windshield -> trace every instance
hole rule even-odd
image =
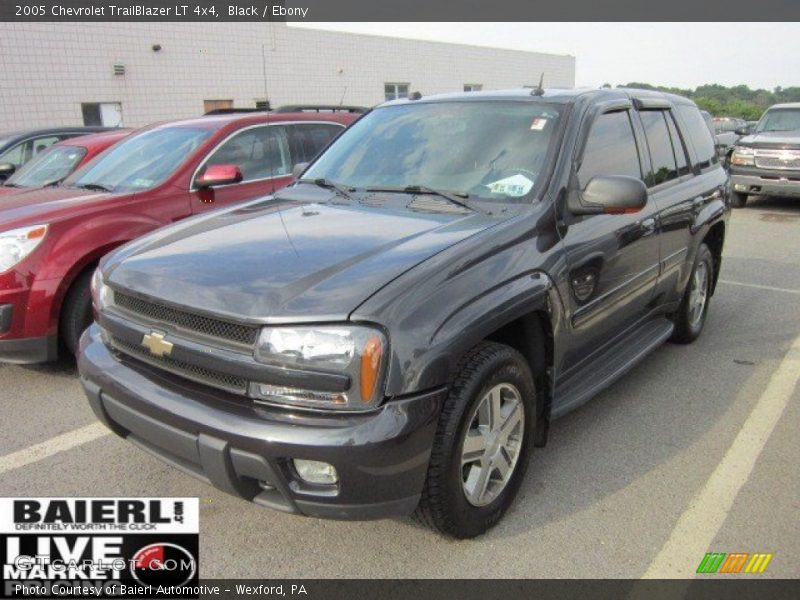
[[[53,146],[39,154],[27,163],[8,180],[5,185],[23,187],[39,187],[59,182],[69,175],[77,166],[87,152],[86,148],[77,146]]]
[[[779,131],[793,131],[800,130],[800,109],[775,109],[766,112],[756,127],[756,133]]]
[[[346,130],[304,175],[304,179],[324,179],[357,188],[404,188],[408,186],[421,186],[488,199],[518,199],[527,196],[534,187],[544,167],[560,116],[561,107],[534,102],[466,101],[406,104],[376,109]]]
[[[64,183],[68,186],[94,188],[117,192],[139,191],[151,188],[164,180],[212,133],[210,129],[182,127],[165,127],[146,131],[124,140],[77,172]]]

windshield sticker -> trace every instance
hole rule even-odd
[[[520,197],[525,195],[530,191],[533,186],[534,182],[522,174],[518,174],[513,176],[490,183],[485,186],[493,193],[516,197]]]
[[[153,181],[151,179],[137,178],[132,182],[132,186],[136,188],[147,188],[153,185]]]
[[[530,127],[531,130],[540,131],[544,130],[545,126],[547,125],[548,119],[540,117],[534,119]]]

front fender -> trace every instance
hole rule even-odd
[[[52,290],[49,314],[49,328],[54,331],[57,326],[63,300],[76,277],[91,265],[97,263],[104,255],[125,243],[159,227],[164,224],[146,216],[131,214],[104,214],[96,218],[73,223],[58,223],[52,232],[54,240],[47,248],[47,252],[39,262],[40,268],[34,277],[41,281],[58,282],[47,287]]]

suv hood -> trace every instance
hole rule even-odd
[[[77,205],[83,206],[89,201],[101,200],[111,195],[77,188],[50,187],[46,188],[20,189],[8,188],[12,193],[0,196],[0,223],[3,230],[34,224],[51,222],[65,215],[73,214]]]
[[[790,149],[800,149],[800,131],[777,131],[775,132],[764,132],[744,137],[737,142],[738,145],[761,148]]]
[[[400,195],[404,202],[400,206],[366,205],[355,202],[301,203],[285,193],[281,199],[267,199],[164,229],[110,257],[104,265],[104,276],[113,288],[121,288],[150,299],[236,320],[265,323],[346,320],[351,312],[368,297],[408,269],[448,247],[499,222],[498,218],[436,202],[443,212],[426,212],[405,208],[411,197]]]

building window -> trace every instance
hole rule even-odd
[[[118,127],[123,126],[121,102],[106,102],[104,103],[81,103],[84,126],[95,126]]]
[[[403,98],[407,98],[409,94],[408,92],[410,84],[408,83],[385,83],[385,99],[388,101]]]
[[[481,84],[476,84],[472,83],[474,84],[464,84],[464,92],[473,92],[482,91],[483,85]]]
[[[255,108],[258,110],[262,110],[267,111],[271,110],[271,106],[269,100],[260,99],[256,99],[258,100],[255,100]]]
[[[211,100],[204,100],[203,103],[204,109],[204,113],[209,113],[213,111],[228,110],[233,108],[233,99],[213,99]]]

